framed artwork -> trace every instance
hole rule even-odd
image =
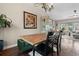
[[[24,29],[36,29],[37,27],[37,15],[27,12],[24,11],[23,15],[24,13]]]

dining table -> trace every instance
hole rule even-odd
[[[25,35],[20,36],[21,39],[30,44],[33,46],[33,50],[32,48],[33,52],[33,57],[35,54],[34,53],[34,49],[37,44],[46,40],[47,36],[47,34],[45,33],[39,33],[35,34]]]

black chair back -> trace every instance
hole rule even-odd
[[[51,49],[52,47],[51,36],[53,36],[54,32],[48,32],[46,41],[45,46],[46,51],[46,55],[48,55],[50,50],[53,50]]]
[[[59,32],[55,32],[57,33],[53,33],[55,34],[53,35],[51,40],[52,40],[53,43],[55,43],[59,44],[61,40],[60,37],[61,37],[61,33]]]
[[[61,43],[62,33],[61,32],[58,32],[54,33],[52,37],[51,36],[52,39],[51,40],[53,47],[55,45],[57,49],[57,55],[59,55],[59,53],[61,50]]]

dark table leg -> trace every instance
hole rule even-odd
[[[33,56],[35,56],[35,46],[33,46]]]

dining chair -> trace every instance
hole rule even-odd
[[[53,32],[48,32],[47,37],[48,38],[44,41],[36,44],[37,46],[36,45],[33,51],[33,52],[35,56],[35,51],[36,51],[40,54],[44,56],[46,56],[50,53],[48,52],[53,52],[53,46],[51,41],[49,40],[51,39],[50,36],[51,36],[55,33]]]
[[[18,39],[17,41],[17,45],[20,51],[23,52],[28,51],[28,50],[32,49],[32,45],[31,45],[23,40],[22,39]]]
[[[52,38],[53,46],[54,47],[56,47],[57,51],[56,52],[59,57],[59,53],[61,52],[61,42],[62,36],[62,32],[57,32],[55,33],[54,34],[51,38]]]

